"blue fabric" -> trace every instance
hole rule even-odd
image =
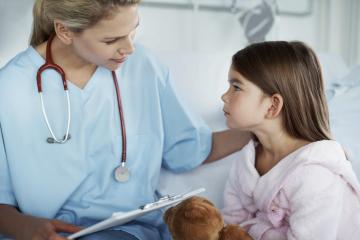
[[[202,120],[192,115],[183,105],[175,94],[168,69],[158,62],[147,50],[140,46],[136,46],[136,50],[116,73],[118,78],[123,104],[127,137],[127,165],[131,172],[130,182],[122,183],[115,182],[113,171],[120,164],[122,140],[115,89],[110,71],[99,66],[83,90],[68,82],[71,104],[71,140],[65,144],[49,144],[45,141],[50,135],[43,118],[40,99],[36,87],[36,75],[38,68],[45,62],[32,46],[17,56],[0,70],[0,124],[1,128],[0,147],[0,203],[18,206],[23,213],[46,218],[55,218],[78,225],[86,225],[91,221],[101,221],[117,211],[129,211],[157,199],[154,193],[157,186],[161,166],[176,171],[184,171],[198,166],[209,154],[211,146],[211,131]],[[45,106],[50,122],[54,129],[55,135],[59,137],[65,134],[67,119],[66,100],[60,77],[50,69],[44,73],[42,82]],[[161,211],[157,211],[138,219],[137,223],[127,225],[122,228],[140,239],[151,239],[168,238]]]
[[[137,238],[130,234],[123,231],[103,231],[98,233],[90,234],[90,235],[78,238],[78,240],[120,240],[118,239],[125,240],[138,240]]]

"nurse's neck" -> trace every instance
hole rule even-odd
[[[52,43],[51,48],[52,57],[54,62],[55,63],[63,68],[67,77],[66,78],[80,88],[84,88],[87,83],[90,79],[92,75],[95,71],[97,67],[96,65],[85,61],[76,54],[73,50],[71,46],[67,45],[62,42],[55,36]],[[47,42],[44,42],[35,48],[38,52],[45,60],[46,56],[46,48]]]

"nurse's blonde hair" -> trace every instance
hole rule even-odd
[[[247,79],[262,89],[265,94],[272,95],[278,93],[283,97],[284,103],[282,111],[282,117],[284,126],[286,130],[291,136],[312,142],[322,140],[331,140],[331,135],[329,121],[329,116],[324,87],[324,83],[319,62],[313,50],[305,44],[301,42],[270,41],[251,45],[241,50],[234,55],[232,59],[232,65],[234,69],[240,73]]]
[[[33,26],[30,43],[34,47],[46,41],[53,32],[54,34],[54,20],[61,20],[71,31],[79,33],[88,28],[96,24],[97,22],[106,17],[111,16],[113,10],[114,10],[118,7],[138,4],[141,0],[36,0],[33,9]]]

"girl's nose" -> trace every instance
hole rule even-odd
[[[221,98],[223,102],[227,102],[227,95],[228,91],[226,91],[221,97]]]

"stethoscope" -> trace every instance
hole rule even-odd
[[[43,116],[45,120],[46,124],[51,135],[51,137],[48,137],[46,141],[50,144],[56,143],[61,144],[66,143],[71,137],[69,132],[71,119],[71,105],[69,96],[69,92],[66,79],[64,70],[58,65],[53,62],[51,51],[51,45],[54,38],[56,34],[52,34],[48,40],[46,48],[46,57],[45,62],[39,69],[37,73],[37,84],[38,92],[40,96],[41,103]],[[45,108],[42,92],[42,78],[41,76],[44,71],[49,69],[53,69],[61,75],[64,90],[66,95],[67,101],[67,122],[66,133],[62,139],[56,137],[50,124],[48,118]],[[122,154],[121,163],[114,171],[114,175],[115,179],[119,182],[125,182],[129,180],[130,176],[130,172],[126,165],[126,132],[123,113],[120,91],[116,74],[113,70],[112,72],[112,76],[115,87],[117,98],[118,108],[119,112],[122,135]]]

